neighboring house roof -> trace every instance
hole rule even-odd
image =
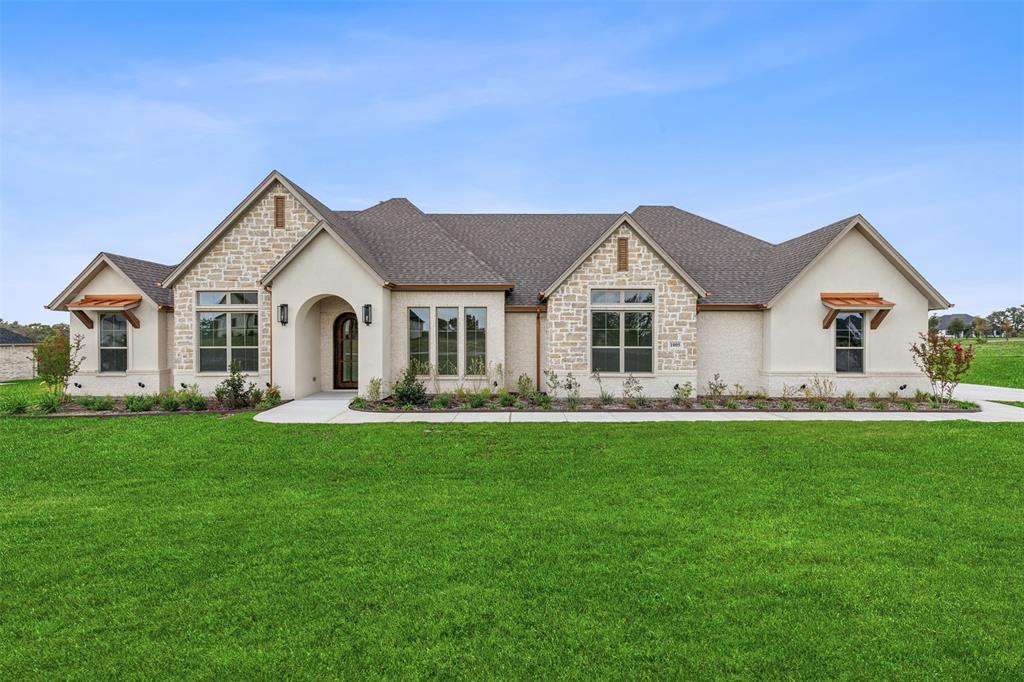
[[[510,288],[509,305],[536,305],[544,302],[538,294],[555,283],[622,217],[642,228],[644,238],[701,294],[701,305],[769,307],[793,283],[846,234],[857,228],[926,296],[932,309],[952,306],[861,216],[852,216],[776,245],[672,206],[641,206],[625,214],[426,214],[405,198],[393,198],[361,211],[334,211],[276,170],[271,172],[178,266],[170,266],[161,284],[169,288],[275,180],[283,183],[318,220],[316,227],[264,276],[268,282],[322,229],[328,230],[387,285],[438,286],[475,285]],[[170,291],[146,292],[152,299]]]
[[[938,328],[939,331],[946,331],[954,319],[960,319],[964,324],[966,328],[972,328],[973,322],[975,316],[962,313],[958,313],[954,314],[948,314],[940,316]]]
[[[0,345],[36,345],[37,342],[21,334],[6,328],[0,328]]]
[[[62,310],[70,302],[69,297],[96,274],[98,269],[105,265],[110,267],[124,276],[142,291],[143,295],[156,305],[162,307],[173,307],[173,290],[160,286],[161,282],[177,267],[105,252],[100,252],[46,308],[53,310]],[[125,292],[99,292],[111,294]]]

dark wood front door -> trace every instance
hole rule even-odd
[[[342,313],[335,319],[333,336],[334,342],[334,375],[333,388],[338,389],[356,389],[358,385],[358,322],[354,313]]]

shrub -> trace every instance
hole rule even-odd
[[[693,394],[693,387],[690,382],[686,382],[683,384],[676,384],[674,387],[674,391],[673,402],[679,405],[686,405],[688,408],[692,403],[691,397]]]
[[[869,392],[868,396],[869,400],[874,401],[875,401],[879,399],[878,393],[873,390]]]
[[[521,397],[528,397],[534,393],[535,389],[533,381],[528,374],[524,373],[519,375],[516,382],[517,392]]]
[[[264,391],[252,385],[251,385],[249,389],[248,401],[250,406],[254,407],[262,403],[264,399]]]
[[[767,400],[769,397],[767,389],[763,388],[763,387],[754,392],[753,397],[760,400]]]
[[[890,391],[888,394],[888,400],[893,403],[900,401],[899,391]]]
[[[484,407],[486,403],[486,399],[484,398],[481,392],[476,392],[469,395],[468,403],[470,407],[476,409]]]
[[[393,388],[393,392],[396,402],[402,405],[417,405],[426,402],[426,392],[424,384],[417,377],[415,366],[409,366],[403,371],[402,376]]]
[[[645,401],[643,394],[643,387],[640,381],[631,374],[623,381],[623,387],[622,391],[623,399],[628,402],[632,402],[638,405],[643,405]]]
[[[917,407],[917,403],[909,399],[904,399],[901,404],[905,410],[911,411],[915,411]]]
[[[738,404],[736,400],[732,398],[728,398],[724,404],[726,408],[734,410],[738,408]]]
[[[433,398],[430,402],[430,408],[438,410],[448,409],[452,406],[453,400],[451,394],[447,393],[439,393],[433,397]]]
[[[551,408],[552,404],[552,399],[550,395],[536,391],[532,396],[532,402],[542,409],[547,410]]]
[[[782,398],[793,400],[791,399],[796,398],[800,391],[799,387],[783,384],[782,389]]]
[[[568,372],[562,385],[566,391],[567,399],[570,401],[570,409],[577,409],[571,405],[572,402],[578,407],[580,391],[580,385],[571,372]]]
[[[368,381],[366,395],[366,399],[371,402],[377,402],[381,399],[383,382],[381,377],[373,377]]]
[[[745,393],[745,388],[741,383],[736,383],[732,385],[732,396],[736,398],[742,398]]]
[[[858,406],[858,402],[852,391],[847,391],[842,400],[842,406],[846,409],[855,410]]]
[[[930,396],[927,392],[919,390],[915,390],[914,400],[918,402],[926,402]]]
[[[239,361],[232,361],[229,372],[229,376],[214,388],[214,397],[221,405],[229,409],[250,406],[250,394],[255,388],[254,384],[246,385],[246,376],[241,372]]]
[[[183,405],[190,411],[203,411],[207,409],[208,405],[207,399],[200,392],[197,384],[192,384],[179,390],[179,397]]]
[[[829,403],[825,400],[821,399],[814,399],[810,401],[810,405],[815,409],[822,412],[830,411],[831,408]]]
[[[784,411],[793,411],[794,405],[792,398],[784,398],[781,402],[781,406]]]
[[[56,396],[58,403],[64,402],[67,398],[67,390],[70,377],[77,373],[85,358],[80,354],[84,343],[84,336],[77,333],[72,341],[62,332],[55,332],[41,341],[34,349],[33,354],[37,367],[37,374],[47,384],[48,390]]]
[[[492,396],[492,391],[490,387],[482,387],[478,392],[479,396],[486,402],[491,400]]]
[[[812,378],[810,383],[804,386],[805,395],[808,399],[812,399],[820,401],[828,400],[834,396],[836,389],[835,383],[829,378],[816,375]]]
[[[516,404],[517,401],[515,396],[507,391],[500,396],[499,400],[502,406],[507,407],[511,407]]]
[[[934,333],[920,334],[921,342],[911,344],[911,351],[915,365],[928,377],[934,395],[943,403],[950,403],[953,393],[963,376],[969,369],[974,357],[974,346],[970,345],[964,348],[960,343]]]
[[[553,398],[557,398],[558,393],[561,383],[556,372],[552,370],[544,370],[545,381],[547,388],[547,393]]]
[[[578,397],[569,397],[567,400],[567,408],[571,411],[578,411],[580,401]]]
[[[62,403],[61,397],[56,392],[48,391],[40,396],[35,408],[40,412],[47,414],[53,413],[57,411]]]
[[[109,396],[83,396],[78,399],[78,403],[84,408],[91,411],[108,411],[113,409],[113,399]]]
[[[726,383],[722,381],[719,373],[714,373],[712,380],[707,381],[707,394],[713,398],[719,398],[724,394],[727,387]]]
[[[263,393],[263,397],[261,401],[258,402],[256,406],[261,409],[268,409],[280,404],[282,401],[280,387],[275,384],[270,384]]]
[[[887,409],[888,403],[884,400],[878,399],[872,400],[872,405],[874,409],[883,411]]]
[[[180,409],[182,402],[177,392],[173,389],[170,389],[160,394],[157,401],[162,410],[170,412],[178,411]]]
[[[455,389],[454,396],[457,401],[461,403],[466,401],[468,394],[465,388],[460,386]]]
[[[354,409],[366,409],[368,405],[368,401],[364,398],[360,396],[357,396],[350,401],[349,406]]]
[[[150,411],[156,402],[154,395],[142,394],[140,395],[130,395],[125,397],[124,402],[125,406],[128,410],[133,412]]]
[[[757,410],[762,410],[767,409],[768,405],[769,405],[767,401],[763,399],[757,399],[754,404]]]

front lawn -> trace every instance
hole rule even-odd
[[[0,668],[6,677],[345,677],[531,678],[664,677],[1016,678],[1024,668],[1024,427],[1011,424],[863,422],[456,425],[395,424],[364,426],[255,424],[247,415],[159,418],[0,418]]]
[[[963,379],[963,383],[967,383],[1018,388],[1024,388],[1024,336],[1006,339],[990,339],[987,343],[979,344],[972,338],[960,340],[965,344],[975,343],[975,358],[971,368]]]

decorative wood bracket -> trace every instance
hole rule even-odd
[[[87,313],[81,310],[76,309],[71,311],[87,329],[93,329],[94,323]]]
[[[829,329],[832,324],[838,315],[839,314],[839,310],[833,308],[828,311],[825,317],[822,324],[822,329]]]
[[[138,329],[140,326],[140,322],[138,318],[131,310],[126,309],[122,311],[124,315],[133,328]]]
[[[870,327],[872,330],[877,329],[889,313],[891,309],[889,308],[884,308],[876,311],[872,318],[870,322]]]

